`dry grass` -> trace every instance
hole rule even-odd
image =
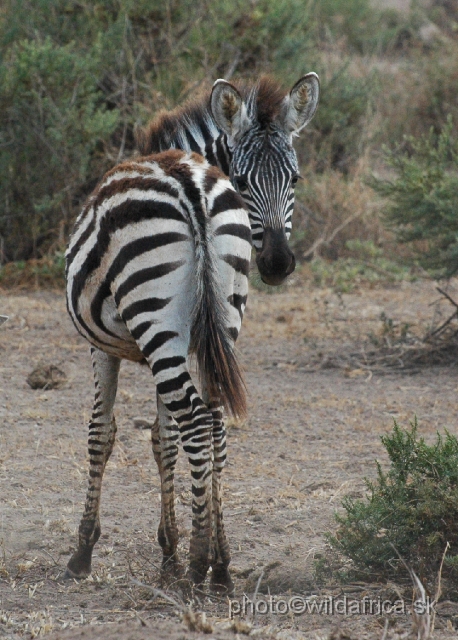
[[[239,348],[246,371],[250,394],[250,417],[246,424],[229,423],[229,463],[225,471],[225,519],[231,540],[233,571],[239,594],[248,589],[263,569],[271,592],[317,593],[313,582],[313,562],[323,549],[323,536],[344,493],[362,495],[362,477],[370,473],[374,457],[379,457],[378,436],[390,426],[393,415],[400,420],[410,419],[414,411],[434,416],[428,423],[433,430],[457,411],[453,380],[427,369],[417,378],[366,376],[346,377],[343,371],[322,368],[312,375],[307,374],[318,354],[329,357],[364,340],[370,332],[383,336],[382,310],[396,324],[411,323],[412,331],[422,336],[433,315],[428,304],[437,298],[433,283],[404,284],[393,289],[365,290],[339,296],[328,289],[312,289],[298,274],[296,283],[277,296],[251,291]],[[41,294],[4,296],[4,312],[11,317],[2,327],[0,379],[0,418],[7,428],[0,430],[0,482],[5,489],[2,510],[5,557],[0,566],[0,588],[6,633],[26,635],[32,627],[37,631],[52,622],[56,631],[91,624],[94,637],[100,637],[105,625],[123,621],[142,629],[138,615],[159,635],[163,619],[176,620],[173,608],[130,582],[132,577],[147,585],[160,585],[160,551],[156,538],[159,498],[159,484],[151,454],[148,431],[135,428],[133,418],[138,415],[154,421],[154,389],[145,370],[126,363],[122,368],[117,406],[118,440],[105,478],[102,511],[102,537],[97,546],[92,580],[64,585],[59,579],[73,547],[86,487],[86,426],[92,402],[92,374],[87,345],[79,338],[66,315],[63,295]],[[263,638],[328,638],[337,621],[316,617],[266,620],[258,616],[251,635]],[[186,559],[189,536],[190,493],[188,465],[181,454],[177,474],[177,505],[181,558]],[[64,389],[32,391],[24,380],[35,363],[45,359],[55,363],[67,373],[68,383]],[[342,627],[358,638],[382,638],[384,623],[374,619],[350,620]],[[204,610],[216,636],[227,613],[227,604],[205,598],[194,610]],[[407,625],[396,623],[399,633],[411,627]],[[183,636],[187,630],[172,622]],[[319,588],[333,594],[332,585]],[[17,535],[9,536],[12,522]],[[447,318],[448,305],[441,316]]]
[[[65,285],[63,252],[58,253],[51,253],[41,258],[18,262],[10,262],[4,265],[0,265],[0,287],[10,290],[19,290],[62,289]]]
[[[379,217],[381,204],[371,188],[366,185],[364,180],[368,170],[367,158],[360,160],[350,176],[346,177],[336,171],[328,171],[323,174],[308,177],[305,191],[299,191],[295,215],[295,229],[293,240],[299,259],[309,259],[319,256],[332,259],[343,257],[349,253],[346,244],[349,239],[357,238],[361,241],[369,240],[378,245],[390,237],[381,224]]]

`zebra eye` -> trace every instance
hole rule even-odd
[[[299,175],[294,175],[291,180],[291,185],[293,189],[296,185],[299,179],[301,179],[301,176]]]
[[[238,175],[240,176],[234,176],[234,180],[236,184],[239,191],[244,191],[248,189],[248,183],[246,177],[244,176]]]

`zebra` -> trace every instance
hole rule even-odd
[[[301,77],[287,94],[271,77],[264,76],[254,85],[243,84],[236,86],[222,79],[216,81],[210,95],[169,112],[165,112],[136,134],[139,151],[145,155],[174,148],[197,152],[205,157],[209,163],[220,168],[243,198],[248,208],[251,224],[253,245],[256,251],[256,262],[262,281],[269,285],[280,285],[295,269],[295,257],[288,244],[291,231],[294,202],[294,188],[300,177],[297,158],[291,141],[310,121],[315,113],[319,97],[319,77],[312,72]]]
[[[93,548],[100,535],[99,507],[103,473],[115,443],[116,424],[113,412],[121,358],[149,364],[157,391],[158,417],[152,430],[153,453],[160,471],[162,502],[158,539],[162,547],[164,570],[174,573],[181,570],[176,558],[178,534],[174,510],[173,473],[178,451],[177,442],[179,436],[192,468],[192,529],[188,578],[194,585],[202,583],[211,563],[213,584],[232,586],[227,568],[230,560],[229,547],[224,531],[221,502],[221,474],[226,455],[222,407],[239,418],[246,414],[245,387],[233,347],[240,328],[247,297],[251,246],[251,230],[244,202],[221,171],[193,152],[172,150],[122,163],[106,174],[79,216],[66,253],[67,307],[78,332],[90,342],[96,393],[87,437],[90,460],[89,481],[84,513],[79,527],[78,548],[67,564],[66,577],[83,578],[90,574]],[[188,354],[196,355],[202,391],[200,395],[190,372]]]
[[[299,176],[292,139],[312,118],[318,101],[319,81],[314,73],[302,77],[287,95],[271,80],[263,77],[254,88],[236,87],[221,79],[215,83],[208,108],[204,101],[160,117],[139,136],[141,157],[119,165],[106,175],[78,217],[66,255],[67,308],[78,331],[90,342],[96,390],[88,440],[90,460],[89,481],[84,513],[79,527],[78,548],[68,562],[66,577],[83,578],[90,574],[93,548],[100,535],[99,507],[103,472],[114,445],[116,426],[113,411],[121,358],[149,364],[156,387],[158,414],[152,430],[153,453],[159,468],[162,500],[158,539],[162,548],[164,572],[181,572],[176,555],[178,535],[175,517],[173,477],[180,437],[190,463],[192,480],[192,524],[188,576],[192,583],[201,585],[211,565],[211,585],[231,592],[233,585],[229,572],[230,548],[224,531],[221,496],[221,475],[226,457],[226,438],[221,408],[241,418],[247,412],[243,381],[233,348],[240,329],[247,298],[251,240],[257,252],[256,260],[262,279],[269,284],[280,284],[296,265],[288,244],[294,200],[293,188]],[[201,394],[197,390],[188,367],[188,354],[195,354],[201,379]]]

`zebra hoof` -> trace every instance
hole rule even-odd
[[[212,591],[221,595],[225,595],[230,596],[234,595],[235,587],[230,575],[228,568],[222,565],[213,565],[210,580],[210,588]]]
[[[164,556],[162,561],[161,572],[161,582],[163,586],[170,585],[171,583],[184,577],[185,573],[184,567],[179,561],[176,555],[171,556]]]
[[[88,578],[91,572],[78,574],[69,569],[68,565],[62,577],[63,581],[74,580],[82,580]]]
[[[67,580],[69,579],[82,580],[87,578],[91,573],[92,548],[85,548],[81,549],[78,549],[73,555],[69,561],[63,578]]]
[[[205,580],[209,567],[209,565],[205,565],[200,563],[195,563],[191,562],[187,574],[188,579],[190,580],[193,585],[199,587]]]

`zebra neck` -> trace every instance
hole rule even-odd
[[[232,159],[232,153],[229,147],[226,134],[221,132],[216,126],[213,120],[208,117],[200,119],[201,121],[182,122],[176,129],[173,136],[167,140],[166,138],[161,141],[161,150],[164,151],[173,148],[182,150],[188,152],[194,152],[204,156],[208,163],[219,168],[225,175],[229,176],[230,172],[230,166]]]
[[[219,136],[212,140],[208,140],[202,153],[202,154],[211,165],[216,166],[228,177],[230,174],[230,167],[232,159],[232,152],[227,143],[227,138],[226,134],[222,133]]]

